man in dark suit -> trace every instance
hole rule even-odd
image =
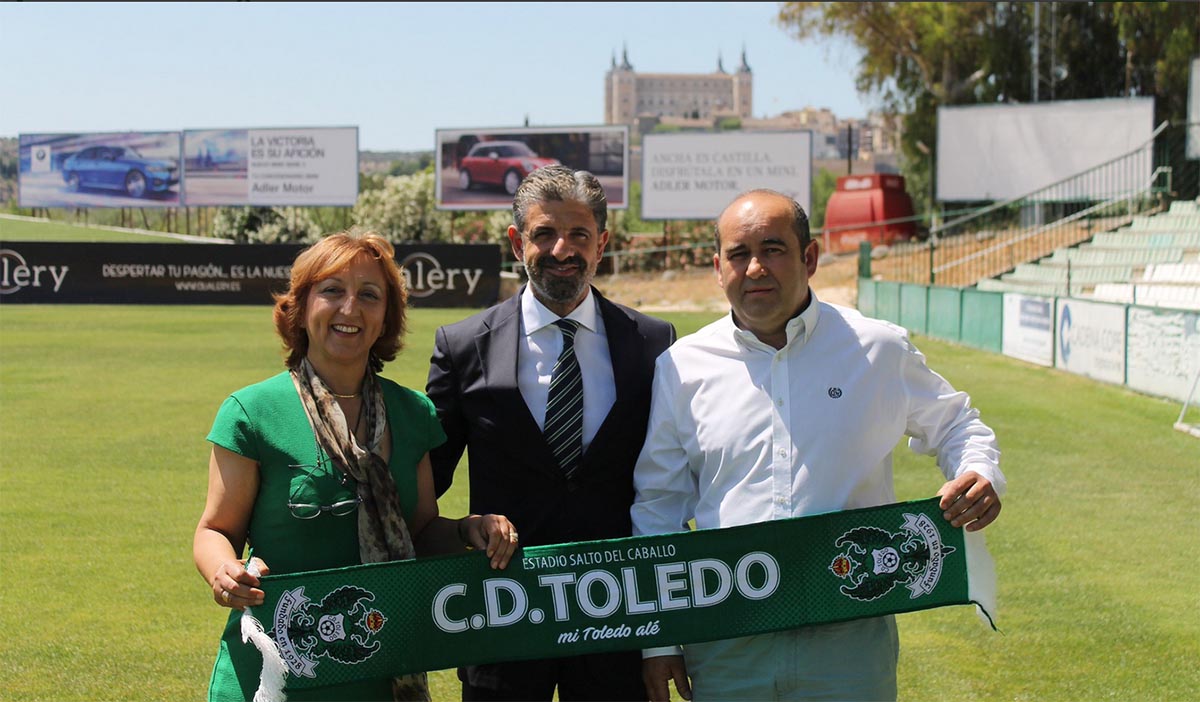
[[[514,223],[507,231],[515,255],[523,259],[530,281],[518,295],[476,315],[438,330],[427,387],[449,440],[431,453],[437,495],[446,492],[465,447],[468,452],[471,512],[505,514],[520,531],[522,546],[630,536],[631,532],[632,471],[645,437],[655,358],[676,339],[673,326],[606,300],[590,284],[608,239],[606,202],[602,186],[592,174],[559,165],[539,169],[524,180],[513,199]],[[639,651],[465,667],[459,670],[464,700],[551,700],[557,686],[559,700],[646,700]]]

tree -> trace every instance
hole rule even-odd
[[[353,220],[358,226],[376,231],[394,241],[430,241],[444,238],[442,233],[449,230],[450,213],[436,210],[435,179],[431,169],[406,176],[390,176],[384,179],[383,187],[361,192],[353,211]]]
[[[1124,89],[1126,95],[1153,95],[1156,101],[1156,116],[1159,121],[1166,120],[1181,122],[1186,119],[1190,60],[1200,52],[1200,4],[1159,2],[1152,3],[1116,2],[1113,7],[1118,36],[1124,50]]]
[[[486,243],[497,242],[506,247],[506,226],[511,220],[511,212],[504,210],[494,212],[454,212],[437,209],[435,190],[436,180],[431,165],[423,171],[411,175],[383,177],[380,187],[361,191],[352,213],[352,220],[361,228],[375,231],[395,242],[421,241],[425,242],[440,241],[455,243]]]
[[[220,207],[213,220],[213,236],[232,239],[238,243],[313,243],[326,233],[314,218],[310,208],[284,207]]]
[[[410,158],[393,161],[389,170],[388,175],[394,176],[411,175],[427,169],[433,162],[433,153],[421,153],[414,158]]]
[[[987,40],[997,27],[1004,35],[1017,33],[1009,27],[1014,17],[991,3],[884,3],[792,2],[782,4],[777,21],[801,41],[815,35],[848,37],[863,50],[855,82],[859,92],[878,94],[887,113],[903,115],[901,145],[905,171],[926,172],[929,164],[916,145],[919,141],[931,147],[936,144],[936,111],[939,106],[978,101],[974,92],[991,72],[985,62],[1001,58]]]
[[[811,210],[809,214],[810,228],[815,234],[824,227],[826,208],[829,199],[836,188],[837,176],[828,169],[822,168],[814,179],[812,186],[812,196]]]
[[[655,222],[647,222],[641,219],[641,208],[643,185],[642,180],[632,180],[629,184],[628,207],[624,210],[610,210],[610,218],[613,214],[622,213],[622,232],[636,233],[641,232],[653,232],[661,230],[661,226]]]
[[[904,116],[901,144],[904,169],[912,181],[928,182],[928,168],[937,156],[926,157],[916,145],[920,141],[931,150],[936,147],[936,116],[938,107],[964,104],[1023,103],[1033,101],[1031,48],[1036,35],[1039,49],[1038,74],[1039,98],[1082,99],[1129,96],[1154,96],[1157,122],[1185,120],[1189,61],[1200,45],[1200,3],[1041,3],[1036,26],[1033,3],[999,2],[895,3],[791,2],[782,4],[777,22],[800,41],[815,36],[845,36],[863,51],[855,81],[860,92],[877,94],[886,112]]]
[[[16,138],[0,138],[0,205],[6,205],[10,211],[16,212],[17,199],[18,159],[18,144]]]

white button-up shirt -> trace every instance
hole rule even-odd
[[[615,382],[603,318],[599,311],[598,304],[589,287],[586,298],[564,318],[576,321],[580,324],[575,337],[575,349],[582,376],[584,403],[583,426],[583,446],[585,450],[606,418],[616,399]],[[539,428],[544,429],[548,393],[554,367],[562,347],[563,333],[554,324],[560,317],[540,303],[527,286],[521,296],[522,342],[518,349],[518,384],[520,392]]]
[[[946,380],[930,369],[903,329],[843,307],[821,303],[814,298],[804,312],[787,324],[787,344],[778,350],[737,327],[729,315],[676,342],[657,361],[647,438],[634,471],[636,498],[631,510],[634,535],[669,533],[686,529],[692,517],[700,530],[893,503],[892,450],[901,437],[908,434],[913,452],[934,455],[947,480],[971,470],[990,480],[1000,495],[1005,485],[993,431],[981,422],[966,393],[955,391]]]

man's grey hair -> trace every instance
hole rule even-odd
[[[801,206],[792,198],[777,191],[763,188],[746,191],[737,196],[718,216],[714,225],[715,249],[719,255],[721,248],[721,243],[719,227],[720,220],[729,207],[747,197],[756,194],[772,195],[788,200],[792,207],[792,228],[800,244],[802,250],[808,247],[811,238],[810,227],[807,215]]]
[[[537,169],[523,180],[517,190],[512,205],[515,228],[524,235],[529,208],[535,204],[551,201],[573,201],[586,205],[592,212],[599,232],[606,230],[607,214],[607,203],[603,187],[593,174],[584,170],[575,170],[566,166],[554,165]]]

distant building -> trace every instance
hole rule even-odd
[[[902,124],[899,115],[889,115],[878,112],[871,112],[868,116],[864,126],[865,149],[874,154],[887,154],[894,155],[900,152],[900,139],[902,132]]]
[[[611,67],[605,77],[605,123],[636,125],[639,118],[651,117],[702,120],[710,124],[714,119],[729,118],[749,118],[752,114],[753,76],[743,48],[740,66],[732,73],[726,71],[719,55],[716,72],[700,74],[637,73],[629,62],[627,50],[623,48],[621,64],[613,55]]]
[[[828,108],[807,107],[783,112],[776,116],[754,118],[753,113],[753,75],[743,48],[740,65],[734,72],[727,72],[719,54],[716,71],[702,74],[636,73],[623,47],[619,64],[615,55],[605,76],[605,123],[630,125],[632,140],[631,155],[634,177],[640,173],[640,143],[642,135],[657,131],[708,132],[732,130],[756,131],[811,131],[813,135],[813,159],[818,162],[868,161],[867,167],[884,172],[895,172],[898,152],[899,120],[874,112],[865,119],[840,119]]]
[[[839,119],[827,108],[818,108],[806,107],[802,109],[785,111],[778,116],[744,120],[741,128],[748,131],[795,131],[808,130],[813,132],[813,158],[818,160],[844,158],[845,155],[839,144]],[[843,144],[845,135],[843,130],[840,137]]]

